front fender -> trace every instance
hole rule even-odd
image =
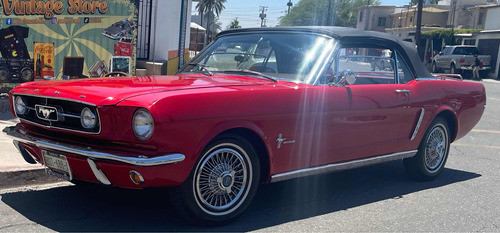
[[[205,147],[214,139],[219,135],[225,132],[236,129],[246,129],[251,131],[258,135],[264,143],[269,155],[270,160],[272,158],[269,141],[263,130],[256,124],[249,121],[238,120],[232,121],[222,122],[218,124],[208,131],[208,132],[202,139],[196,148],[195,155],[200,155]]]

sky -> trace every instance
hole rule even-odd
[[[226,29],[230,22],[237,17],[240,25],[245,28],[250,27],[260,27],[261,21],[259,17],[260,11],[260,6],[267,6],[266,26],[273,27],[278,23],[280,17],[285,15],[288,8],[287,4],[289,0],[227,0],[225,7],[218,20],[222,22],[222,29]],[[380,0],[382,5],[394,5],[398,6],[408,4],[409,0]],[[195,7],[198,2],[193,2],[193,14],[197,14]],[[293,5],[297,4],[300,0],[292,0]]]

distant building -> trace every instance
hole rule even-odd
[[[411,7],[407,6],[405,7],[397,8],[398,11],[394,12],[391,16],[393,23],[390,28],[385,29],[387,33],[400,37],[404,40],[414,42],[415,33],[416,29],[416,25],[417,7]],[[422,31],[426,31],[440,29],[446,27],[448,18],[449,10],[447,6],[432,5],[425,5],[422,10]]]
[[[394,6],[378,6],[372,5],[374,6],[363,6],[358,9],[357,28],[358,29],[374,31],[385,32],[385,29],[391,27],[393,23],[392,21],[391,14],[393,14],[396,7]]]

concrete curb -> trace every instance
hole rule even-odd
[[[46,174],[45,168],[42,167],[38,168],[33,168],[15,169],[3,171],[0,171],[0,189],[12,188],[30,185],[40,184],[44,184],[57,182],[61,182],[62,180],[56,177]]]

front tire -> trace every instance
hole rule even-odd
[[[260,170],[259,161],[256,152],[248,141],[237,135],[226,134],[220,137],[213,142],[209,144],[201,154],[190,175],[185,182],[174,190],[174,204],[179,212],[188,219],[195,219],[194,223],[205,225],[212,225],[221,224],[235,219],[247,208],[253,198],[258,186],[260,178]]]
[[[449,153],[450,143],[450,139],[449,128],[446,121],[442,118],[436,118],[427,130],[418,148],[418,152],[415,156],[403,160],[405,169],[409,176],[418,180],[431,180],[437,177],[443,169]]]

